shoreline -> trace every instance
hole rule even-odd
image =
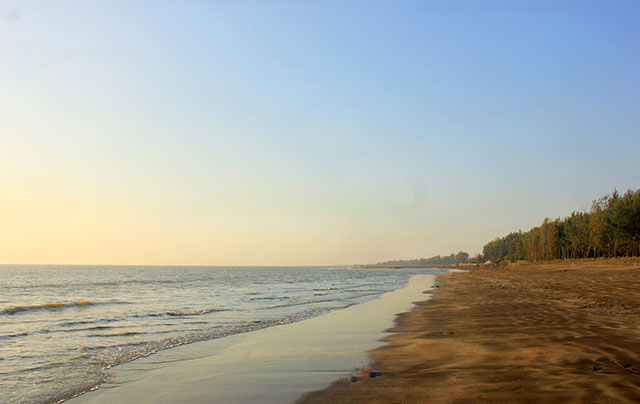
[[[384,376],[352,383],[345,379],[335,382],[328,388],[306,394],[297,403],[522,403],[593,403],[602,402],[631,403],[640,401],[640,353],[637,349],[640,338],[640,260],[583,260],[505,265],[501,267],[484,267],[466,272],[437,275],[436,286],[431,299],[416,304],[413,309],[398,316],[385,345],[370,351],[371,361]]]
[[[606,263],[614,265],[640,263],[640,257],[594,257],[590,258],[575,258],[569,259],[539,260],[534,262],[528,261],[504,261],[496,263],[462,263],[447,265],[420,265],[416,264],[400,265],[370,264],[353,265],[354,268],[387,269],[414,268],[424,268],[453,269],[468,270],[492,268],[512,268],[531,265],[575,264],[592,263]]]
[[[69,400],[70,404],[102,404],[128,402],[147,403],[274,403],[293,402],[307,392],[326,387],[334,381],[348,376],[354,366],[361,367],[368,365],[368,351],[382,345],[381,339],[388,334],[387,329],[392,325],[397,313],[410,310],[414,302],[424,300],[424,291],[434,286],[434,274],[413,276],[407,285],[367,302],[298,322],[177,347],[112,368],[105,383],[99,388]]]

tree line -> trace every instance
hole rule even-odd
[[[589,212],[573,212],[570,216],[553,220],[545,219],[540,226],[533,228],[526,232],[517,231],[484,244],[482,256],[475,259],[494,262],[526,260],[531,261],[560,259],[640,256],[640,190],[629,190],[621,196],[615,189],[611,194],[594,201]]]
[[[442,256],[438,255],[428,258],[424,258],[409,260],[393,260],[380,263],[377,265],[422,265],[426,266],[443,265],[453,265],[465,263],[469,262],[469,254],[465,252],[461,251],[456,254],[451,254],[447,256]]]

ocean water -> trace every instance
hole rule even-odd
[[[339,267],[196,267],[92,266],[18,266],[0,265],[0,402],[5,403],[56,403],[97,387],[104,381],[110,367],[172,347],[298,321],[371,300],[386,292],[404,287],[412,275],[442,272],[434,268],[370,269]]]

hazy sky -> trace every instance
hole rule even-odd
[[[526,230],[548,217],[564,216],[614,189],[640,188],[640,1],[473,2],[323,1],[0,1],[0,263],[272,265],[354,263],[429,256],[457,251],[479,252],[486,241],[520,228]]]

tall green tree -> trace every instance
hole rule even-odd
[[[545,219],[540,226],[535,227],[524,233],[520,231],[511,233],[501,238],[497,238],[487,243],[483,248],[484,258],[493,262],[525,260],[531,261],[576,258],[612,257],[623,256],[640,256],[640,190],[629,190],[622,196],[615,190],[610,194],[593,201],[589,212],[575,212],[563,219]]]

